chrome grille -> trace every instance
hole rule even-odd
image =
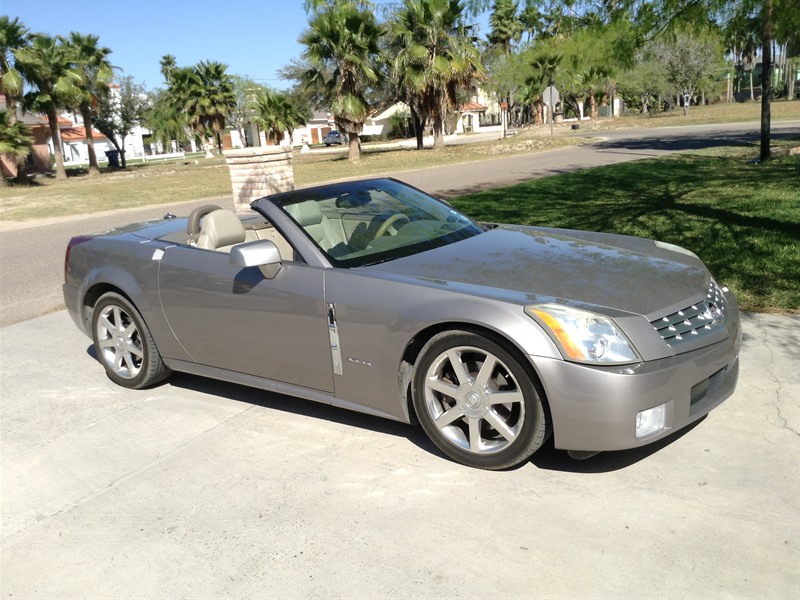
[[[724,327],[726,315],[725,298],[722,289],[711,279],[705,299],[676,312],[650,322],[667,344],[674,348],[690,342],[695,341]]]

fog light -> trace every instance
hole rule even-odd
[[[636,418],[636,437],[641,438],[658,431],[664,428],[666,409],[666,404],[662,404],[653,408],[637,413]]]

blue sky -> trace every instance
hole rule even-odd
[[[0,0],[0,12],[11,17],[19,17],[31,31],[53,35],[67,35],[71,30],[98,35],[102,44],[112,49],[111,62],[149,89],[164,86],[159,65],[161,56],[173,53],[179,66],[190,66],[201,60],[215,60],[228,64],[228,73],[243,75],[278,89],[288,88],[292,83],[278,79],[277,71],[303,51],[296,40],[307,25],[307,17],[302,8],[303,0]]]
[[[191,66],[202,60],[214,60],[228,65],[228,72],[248,77],[277,89],[288,89],[293,83],[278,78],[277,71],[303,52],[296,40],[307,26],[308,19],[301,0],[0,0],[0,12],[13,18],[18,16],[32,32],[66,36],[70,31],[98,35],[101,44],[112,49],[111,63],[122,69],[121,74],[133,76],[136,82],[150,89],[165,86],[159,64],[161,57],[167,54],[175,55],[178,66]],[[393,0],[372,0],[376,4],[385,8]],[[487,31],[487,15],[477,19]]]

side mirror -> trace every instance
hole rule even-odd
[[[256,241],[239,244],[232,248],[229,259],[230,264],[236,266],[244,268],[258,266],[265,278],[272,279],[277,275],[281,268],[281,257],[278,248],[272,241],[266,240],[258,240]]]

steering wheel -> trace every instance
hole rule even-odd
[[[399,221],[403,220],[407,223],[410,222],[410,218],[404,214],[400,213],[396,213],[388,217],[380,226],[376,232],[374,238],[375,239],[379,238],[386,234],[390,227]]]
[[[191,236],[197,236],[200,232],[200,220],[206,215],[216,210],[220,210],[221,207],[214,205],[203,205],[193,210],[189,216],[187,226],[187,233]]]

